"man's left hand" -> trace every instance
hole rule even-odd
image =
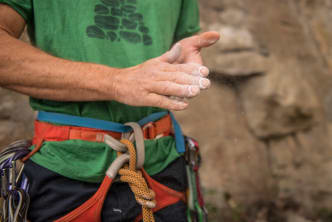
[[[202,48],[205,48],[211,46],[216,43],[219,39],[221,35],[217,32],[211,31],[209,32],[205,32],[201,34],[194,36],[186,38],[176,43],[174,47],[180,47],[176,44],[179,44],[181,47],[181,54],[174,63],[196,63],[201,65],[203,64],[201,54],[200,52]]]

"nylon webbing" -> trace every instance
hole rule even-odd
[[[65,114],[55,113],[51,112],[39,111],[37,117],[38,120],[41,121],[66,125],[93,128],[110,131],[122,133],[131,132],[131,127],[119,123],[108,121],[90,118],[86,117],[82,117]],[[177,152],[181,153],[185,153],[185,144],[184,139],[181,128],[174,116],[170,111],[169,113],[171,118],[175,136]],[[163,117],[168,114],[168,112],[157,112],[159,113],[154,113],[138,121],[138,125],[142,126],[150,122],[153,122]]]

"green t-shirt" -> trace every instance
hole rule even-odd
[[[17,11],[26,21],[28,25],[28,32],[33,45],[55,56],[70,60],[96,63],[119,68],[123,68],[133,66],[160,55],[167,51],[174,42],[191,35],[199,31],[199,17],[197,0],[69,0],[0,0],[0,3],[7,4]],[[90,143],[83,141],[66,141],[64,142],[46,142],[39,153],[33,156],[32,160],[43,166],[68,177],[86,181],[101,181],[105,170],[114,157],[114,152],[104,145],[99,143]],[[33,109],[68,114],[105,120],[122,123],[139,120],[152,113],[162,111],[160,108],[150,107],[133,107],[113,101],[91,102],[60,102],[41,99],[30,98],[30,103]],[[167,137],[160,140],[146,141],[146,150],[163,149],[164,155],[159,161],[163,161],[162,165],[166,165],[178,155],[174,152],[175,146],[173,138]],[[156,173],[162,169],[148,162],[155,162],[152,158],[146,160],[145,167],[152,173]]]

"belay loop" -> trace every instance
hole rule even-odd
[[[24,166],[25,165],[19,160],[30,152],[28,148],[31,146],[31,141],[21,140],[11,144],[2,151],[0,155],[1,186],[1,197],[2,207],[1,222],[27,222],[27,211],[29,206],[30,200],[28,193],[28,182],[26,176],[22,174]]]
[[[154,199],[155,195],[153,190],[149,189],[147,183],[144,178],[142,174],[141,170],[143,166],[145,158],[145,154],[144,139],[142,130],[139,124],[132,122],[124,124],[127,126],[129,126],[134,130],[128,133],[124,133],[120,142],[127,147],[127,152],[130,158],[128,164],[122,167],[119,171],[120,181],[128,183],[131,189],[135,196],[136,201],[142,206],[142,213],[144,222],[155,222],[153,215],[152,208],[156,207],[156,203]],[[134,141],[136,144],[136,150],[133,144]],[[118,155],[122,155],[119,151]]]

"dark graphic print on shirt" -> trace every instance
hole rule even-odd
[[[96,15],[95,14],[94,20],[95,24],[87,27],[86,32],[88,36],[92,38],[107,39],[113,42],[123,40],[135,44],[142,43],[145,45],[150,45],[153,43],[152,39],[149,35],[149,28],[144,25],[143,19],[143,15],[137,12],[137,0],[100,0],[100,4],[96,5],[94,10]]]

